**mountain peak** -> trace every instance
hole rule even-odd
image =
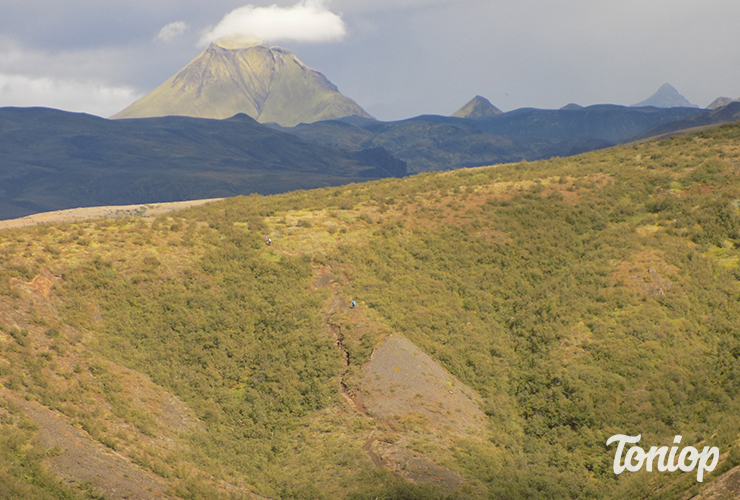
[[[659,88],[657,92],[647,99],[641,102],[632,105],[632,107],[645,107],[649,106],[661,108],[682,107],[690,107],[697,108],[698,106],[690,102],[675,89],[672,85],[665,83]]]
[[[351,99],[345,96],[321,73],[308,67],[289,50],[265,45],[260,39],[244,37],[230,37],[216,40],[179,72],[154,90],[111,118],[136,118],[175,115],[221,119],[244,113],[262,123],[272,122],[289,127],[299,124],[351,116],[373,118]]]
[[[715,110],[721,108],[730,104],[730,103],[740,101],[740,99],[734,99],[727,97],[719,97],[708,105],[706,109]]]
[[[562,110],[579,110],[584,108],[580,105],[576,103],[569,103],[559,109]]]
[[[210,45],[214,45],[225,49],[232,50],[246,49],[258,45],[264,45],[264,42],[260,39],[255,37],[249,36],[232,35],[212,41]]]
[[[502,113],[502,111],[496,107],[487,99],[477,94],[476,96],[450,116],[460,118],[480,118],[498,115]]]

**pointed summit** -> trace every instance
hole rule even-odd
[[[711,110],[715,110],[723,107],[728,105],[733,102],[740,101],[740,99],[735,100],[731,98],[727,97],[719,97],[708,105],[706,109]]]
[[[372,119],[360,106],[340,92],[323,74],[306,66],[296,56],[286,49],[264,45],[259,40],[230,38],[216,41],[178,73],[148,94],[111,118],[134,118],[176,115],[223,119],[242,112],[263,123],[273,122],[286,126],[356,115]]]
[[[683,107],[690,107],[697,108],[698,106],[690,102],[677,91],[674,87],[667,83],[662,85],[658,91],[649,98],[641,102],[632,105],[632,107],[644,107],[651,106],[660,108]]]
[[[575,103],[569,103],[559,109],[561,110],[579,110],[584,108],[580,105]]]
[[[477,94],[475,97],[450,116],[461,118],[480,118],[498,115],[502,113],[502,111],[496,107],[487,99]]]

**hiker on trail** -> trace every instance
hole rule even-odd
[[[268,246],[272,245],[271,244],[271,239],[267,236],[265,236],[265,244]]]
[[[351,304],[351,308],[354,309],[356,306],[356,301],[353,300]]]

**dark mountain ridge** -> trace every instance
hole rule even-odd
[[[305,124],[290,128],[260,124],[243,113],[223,120],[172,116],[168,117],[114,120],[42,108],[0,108],[0,149],[4,162],[0,174],[0,219],[13,218],[39,212],[86,206],[134,204],[233,196],[252,193],[269,194],[424,172],[569,156],[633,140],[645,134],[737,120],[735,105],[712,111],[695,108],[638,108],[610,105],[598,105],[577,109],[547,110],[528,108],[476,119],[424,115],[392,123],[356,117]]]
[[[740,101],[733,101],[726,105],[706,112],[690,116],[681,120],[660,125],[649,129],[631,138],[631,140],[641,140],[685,130],[690,130],[699,127],[715,126],[740,120]]]
[[[304,141],[292,135],[271,129],[242,114],[223,120],[178,117],[114,120],[44,108],[0,108],[0,152],[4,160],[0,173],[0,219],[18,217],[37,212],[87,206],[159,202],[230,196],[253,193],[269,194],[406,174],[405,164],[382,152],[347,151]]]
[[[444,170],[525,160],[529,161],[557,156],[567,156],[612,146],[654,127],[696,116],[706,115],[710,111],[693,108],[639,108],[611,105],[596,105],[583,108],[552,110],[523,108],[493,116],[471,119],[433,115],[424,115],[395,122],[331,120],[280,129],[306,140],[328,145],[352,148],[383,147],[396,157],[408,163],[409,172],[415,173],[432,170]]]

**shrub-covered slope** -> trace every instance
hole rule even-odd
[[[265,197],[240,197],[150,219],[115,219],[3,231],[0,236],[0,422],[4,441],[0,481],[29,498],[108,496],[115,498],[112,475],[89,479],[64,461],[84,449],[104,457],[106,448],[124,461],[110,465],[145,478],[160,497],[379,498],[689,498],[739,464],[740,308],[740,126],[728,126],[663,142],[621,147],[566,159],[463,170]],[[699,484],[694,473],[613,473],[608,437],[618,433],[640,435],[647,446],[668,444],[680,433],[684,444],[718,446],[723,456],[717,470]],[[412,377],[435,376],[414,395],[408,386],[379,388],[375,382],[401,376],[416,365],[426,367]],[[69,430],[70,440],[54,444],[43,436],[43,418]],[[445,383],[454,405],[437,388]]]

